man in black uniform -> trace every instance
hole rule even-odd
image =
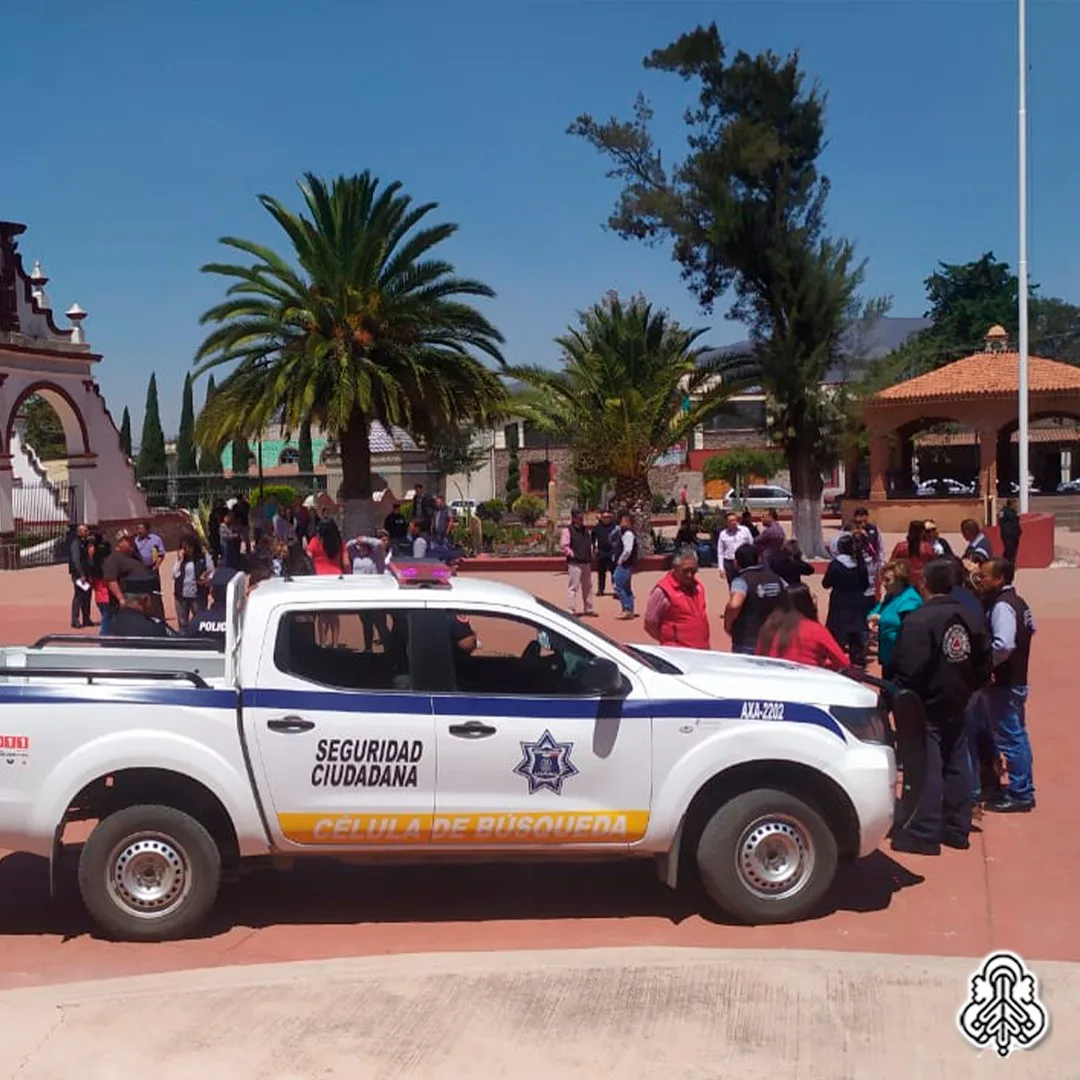
[[[729,599],[723,615],[724,627],[732,641],[732,652],[752,655],[756,651],[757,638],[763,624],[777,606],[786,587],[784,580],[771,569],[765,566],[754,544],[742,544],[735,552],[736,573],[731,582]]]
[[[185,637],[210,639],[219,650],[224,651],[228,616],[227,601],[227,592],[229,584],[239,571],[229,567],[223,567],[216,570],[210,579],[211,605],[188,623],[184,630]]]
[[[152,616],[157,579],[149,576],[130,576],[123,582],[123,601],[111,615],[107,627],[106,637],[138,638],[161,638],[174,636],[164,621]]]
[[[926,771],[924,785],[915,810],[907,822],[897,822],[892,841],[893,850],[930,855],[940,854],[941,845],[962,849],[968,848],[972,817],[972,769],[965,723],[966,710],[971,698],[989,677],[991,654],[985,624],[950,595],[959,578],[954,561],[936,558],[924,568],[922,590],[927,603],[905,616],[890,663],[890,678],[901,688],[915,692],[923,702],[926,718]]]

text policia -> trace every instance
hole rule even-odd
[[[283,813],[278,815],[279,826],[286,839],[299,844],[321,844],[347,846],[372,844],[395,845],[462,844],[633,844],[644,837],[649,821],[649,811],[562,812],[548,813],[506,811],[486,814],[303,814]]]

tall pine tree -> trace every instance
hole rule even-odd
[[[199,459],[199,471],[205,475],[220,475],[223,471],[220,453],[216,450],[203,449]],[[206,404],[210,401],[216,391],[216,385],[213,375],[210,375],[207,385],[206,396]]]
[[[298,438],[298,457],[299,473],[304,474],[310,474],[314,472],[314,464],[311,425],[308,421],[301,425]]]
[[[192,382],[190,373],[185,375],[183,389],[181,414],[176,448],[177,456],[177,472],[182,476],[195,474],[198,469],[194,439],[194,411]]]
[[[152,373],[148,386],[140,446],[137,465],[137,475],[140,480],[154,476],[162,476],[166,474],[167,468],[164,434],[161,426],[156,375]]]
[[[127,406],[125,406],[122,413],[121,423],[119,433],[120,446],[125,456],[130,459],[132,456],[132,441],[130,412]]]

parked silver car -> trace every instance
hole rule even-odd
[[[747,508],[753,511],[761,511],[766,509],[789,510],[793,508],[793,495],[789,490],[775,485],[747,485],[744,495],[731,490],[723,496],[722,505],[725,510]]]

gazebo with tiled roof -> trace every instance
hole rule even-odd
[[[909,503],[914,501],[892,498],[887,480],[894,451],[899,450],[900,471],[910,474],[913,434],[934,423],[951,422],[971,430],[979,451],[979,484],[981,497],[966,499],[965,515],[976,516],[980,507],[985,515],[993,510],[990,499],[997,495],[999,459],[1014,437],[1018,421],[1019,379],[1019,354],[1009,349],[1006,330],[996,325],[987,334],[984,350],[880,391],[864,404],[863,416],[870,438],[870,500],[876,503]],[[1045,417],[1069,417],[1080,420],[1080,367],[1036,356],[1029,356],[1029,413],[1033,423]],[[896,505],[897,515],[898,523],[904,516],[904,506]],[[925,499],[917,505],[926,509]]]

